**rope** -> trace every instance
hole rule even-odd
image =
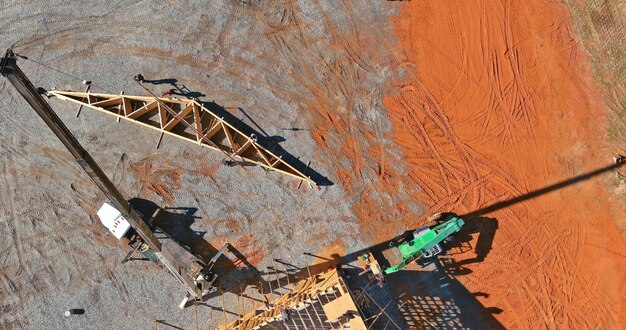
[[[43,67],[61,74],[81,82],[87,79],[82,79],[71,74],[55,68],[48,65],[42,62],[35,60],[31,59],[27,56],[21,54],[15,53],[19,58],[28,61],[33,62]],[[260,120],[266,124],[280,129],[285,130],[286,129],[280,127],[274,123],[253,114],[251,115],[246,112],[244,112],[237,108],[246,116],[251,117],[249,116],[254,116],[256,120]],[[93,83],[91,85],[95,87],[99,88],[111,94],[117,94],[117,92],[112,91],[109,89],[97,84]],[[290,118],[290,122],[294,120],[294,118]]]
[[[172,110],[166,105],[155,95],[138,81],[136,81],[140,87],[141,87],[154,97],[158,103],[164,107],[166,111],[176,118],[180,118],[181,123],[182,122],[189,128],[197,132],[201,139],[209,144],[213,147],[219,150],[227,156],[230,159],[234,161],[242,168],[248,170],[230,154],[205,137],[203,133],[199,131],[183,118],[179,117],[177,113]],[[55,68],[48,65],[42,62],[31,59],[28,56],[17,53],[13,53],[18,57],[24,60],[33,62],[45,68],[56,72],[81,82],[85,81],[85,80],[71,74]],[[116,93],[100,85],[93,83],[91,83],[92,86],[97,87],[112,94],[116,94]],[[250,143],[254,143],[252,140]]]
[[[61,74],[81,82],[86,80],[87,79],[82,79],[71,74],[55,68],[48,65],[42,62],[41,62],[31,59],[27,56],[21,54],[15,53],[15,55],[21,59],[28,61],[33,62],[43,67]],[[98,85],[94,83],[90,84],[95,87],[97,87],[111,94],[116,94],[116,92],[114,92],[100,85]]]
[[[246,169],[241,163],[236,161],[232,156],[224,150],[208,139],[204,137],[203,133],[199,131],[183,118],[179,117],[177,113],[172,110],[166,105],[155,95],[149,90],[139,82],[137,81],[138,85],[141,87],[154,97],[155,97],[156,101],[164,107],[166,111],[176,118],[178,118],[189,128],[197,132],[201,139],[208,143],[213,147],[219,150],[223,153],[230,159],[236,162],[242,168]],[[31,59],[27,56],[19,53],[13,53],[18,57],[24,60],[33,62],[43,67],[79,81],[85,81],[85,80],[63,71],[50,66],[44,63]],[[98,85],[92,82],[91,85],[99,88],[112,94],[116,94],[116,93],[102,86]],[[253,143],[252,141],[249,143]]]

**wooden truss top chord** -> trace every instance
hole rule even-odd
[[[75,92],[52,90],[48,94],[63,100],[70,101],[159,131],[200,145],[208,148],[226,153],[231,158],[238,158],[313,184],[317,183],[284,159],[261,145],[254,133],[245,134],[240,126],[225,119],[226,113],[221,115],[209,109],[199,102],[191,99],[163,98],[158,98],[147,96],[138,96]]]

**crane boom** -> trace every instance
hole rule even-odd
[[[137,212],[122,195],[90,155],[81,145],[48,104],[18,66],[15,55],[10,48],[0,63],[0,73],[5,76],[43,120],[70,152],[76,161],[98,187],[122,214],[148,246],[156,252],[161,252],[161,244],[154,234]]]
[[[17,64],[16,56],[10,48],[0,62],[0,74],[6,77],[61,141],[70,152],[76,161],[98,187],[108,198],[116,209],[135,230],[143,242],[153,251],[153,255],[158,259],[158,263],[162,265],[187,289],[188,293],[180,307],[184,307],[190,298],[203,300],[213,288],[218,275],[211,270],[218,259],[228,248],[229,244],[225,243],[215,256],[207,263],[192,252],[189,247],[174,240],[157,225],[154,229],[164,236],[157,238],[153,231],[137,212],[123,196],[89,154],[81,145],[41,95],[46,90],[36,89]]]

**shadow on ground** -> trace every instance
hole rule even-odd
[[[460,232],[454,234],[452,240],[447,240],[443,245],[445,252],[438,256],[427,259],[420,259],[399,272],[388,275],[384,287],[379,287],[373,277],[358,276],[358,270],[347,269],[343,272],[352,273],[349,277],[349,283],[357,295],[368,297],[358,302],[368,316],[372,315],[368,325],[375,329],[394,328],[394,327],[417,329],[505,329],[494,316],[503,311],[496,307],[485,307],[477,297],[488,297],[489,293],[471,292],[456,278],[472,272],[466,265],[484,261],[491,248],[498,226],[497,220],[493,218],[476,217],[464,219],[466,223]],[[369,249],[383,265],[395,264],[400,258],[399,252],[389,245],[390,240]],[[457,261],[455,255],[465,255],[471,251],[477,256]],[[471,245],[472,237],[478,235],[475,246]],[[396,261],[389,260],[395,253]]]
[[[338,267],[357,296],[357,300],[373,329],[384,328],[392,324],[402,328],[433,328],[442,329],[463,328],[472,329],[477,328],[504,329],[493,316],[503,311],[495,307],[484,307],[476,297],[488,297],[488,293],[468,291],[455,277],[471,273],[466,265],[483,261],[490,250],[497,227],[497,220],[492,218],[477,217],[465,219],[466,224],[460,232],[455,235],[455,240],[447,244],[448,255],[419,262],[419,270],[404,270],[387,276],[387,284],[382,288],[366,276],[359,276],[361,269],[348,265],[365,251],[370,251],[378,256],[384,265],[384,257],[397,250],[389,244],[392,239],[342,257],[336,254],[328,258],[308,253],[322,262],[303,268],[279,259],[274,260],[274,265],[261,272],[234,246],[229,246],[228,253],[218,259],[215,269],[219,276],[218,289],[210,294],[208,299],[230,292],[252,300],[259,305],[268,303],[271,296],[282,294],[280,288],[307,277]],[[209,260],[219,251],[204,239],[206,232],[193,230],[191,226],[198,218],[195,214],[198,209],[191,207],[163,208],[154,219],[154,225],[179,242],[186,246],[205,262]],[[131,205],[145,217],[154,214],[159,206],[149,200],[135,198],[130,200]],[[238,312],[205,303],[199,303],[217,312],[237,316]],[[468,252],[473,249],[477,257],[456,261],[453,254]],[[479,234],[476,246],[472,247],[470,243],[474,234]],[[252,286],[260,294],[252,296],[246,293]]]
[[[466,265],[484,260],[490,250],[497,227],[497,219],[478,217],[474,219],[466,219],[466,226],[447,247],[450,255],[421,262],[419,270],[404,270],[387,277],[387,285],[381,288],[366,276],[359,276],[361,269],[347,264],[357,259],[362,252],[371,251],[384,256],[386,251],[395,249],[389,245],[390,240],[360,251],[343,256],[335,254],[328,258],[306,253],[322,261],[316,264],[303,268],[275,258],[273,266],[261,272],[253,265],[233,246],[229,246],[227,255],[220,257],[215,268],[219,276],[218,290],[211,293],[208,299],[230,292],[252,300],[259,306],[269,302],[269,297],[281,294],[280,288],[307,277],[338,267],[357,296],[359,304],[373,329],[382,328],[395,324],[401,328],[436,328],[440,329],[465,328],[470,329],[477,328],[504,329],[493,316],[503,311],[495,307],[484,307],[476,297],[488,297],[488,293],[469,291],[455,278],[471,272]],[[177,241],[185,245],[199,257],[207,262],[219,251],[204,239],[205,232],[192,230],[191,226],[198,218],[195,214],[198,209],[190,207],[164,208],[153,221],[156,226]],[[158,205],[148,200],[135,198],[130,200],[131,205],[143,215],[152,215],[158,209]],[[472,248],[476,254],[475,258],[457,261],[451,256],[458,251],[466,252]],[[199,303],[220,313],[238,316],[238,312],[205,303]],[[472,236],[478,232],[478,239],[475,247],[469,246]],[[246,294],[252,286],[260,294],[252,296]]]
[[[400,271],[387,277],[387,284],[382,288],[366,276],[359,276],[361,269],[350,265],[363,253],[371,252],[381,259],[382,264],[391,263],[384,258],[392,248],[389,243],[398,239],[393,238],[343,256],[335,254],[328,258],[308,253],[304,254],[320,259],[319,263],[303,268],[275,258],[275,266],[261,272],[252,265],[233,247],[234,254],[245,267],[237,271],[237,265],[229,260],[220,266],[224,272],[224,284],[219,284],[224,291],[216,292],[214,296],[226,292],[243,293],[246,287],[240,283],[253,286],[266,295],[271,292],[278,294],[277,288],[336,267],[343,273],[349,286],[355,294],[357,302],[366,314],[368,324],[374,329],[382,328],[451,329],[505,329],[494,316],[504,311],[496,306],[484,306],[478,298],[490,297],[488,292],[471,292],[456,278],[472,273],[468,265],[484,261],[490,252],[498,227],[497,219],[483,216],[489,213],[570,185],[617,168],[625,163],[621,163],[603,167],[505,201],[499,202],[461,216],[466,221],[461,231],[453,235],[454,239],[445,243],[446,254],[426,260],[419,260],[417,269]],[[182,228],[171,231],[192,246],[199,244],[200,251],[207,250],[209,255],[216,250],[205,242],[193,242],[197,240],[205,241],[200,234],[189,229],[194,220],[195,209],[169,209],[182,210]],[[456,260],[471,251],[475,252],[475,257]],[[181,215],[168,211],[168,218],[175,219]],[[478,235],[475,246],[470,245],[474,235]],[[243,296],[259,302],[268,302],[254,297]],[[147,210],[137,207],[143,214],[152,214]],[[236,312],[223,310],[225,313],[237,316]],[[270,277],[274,280],[263,280],[262,276]],[[218,311],[223,311],[218,307],[208,306]],[[169,226],[167,221],[163,221],[165,227]],[[155,208],[154,203],[146,201]]]
[[[321,262],[305,268],[298,267],[278,259],[274,261],[281,267],[271,268],[261,274],[276,278],[262,283],[270,288],[292,283],[300,279],[338,267],[343,274],[349,287],[354,291],[359,306],[363,309],[368,325],[375,329],[395,328],[438,329],[505,329],[493,316],[503,312],[497,307],[487,307],[481,304],[477,297],[488,297],[490,293],[478,292],[471,292],[456,278],[471,273],[467,265],[484,261],[491,248],[498,226],[497,219],[484,217],[465,218],[466,224],[460,232],[454,235],[454,240],[445,243],[446,254],[425,260],[419,260],[419,264],[414,263],[408,268],[386,277],[387,284],[380,288],[376,280],[365,275],[359,275],[362,269],[348,264],[356,260],[363,252],[372,252],[382,264],[396,263],[385,259],[390,255],[399,252],[388,243],[398,240],[398,237],[341,257],[336,254],[326,258],[308,253],[306,254],[318,258]],[[456,261],[455,255],[465,254],[471,251],[477,256]],[[471,245],[472,237],[478,235],[475,246]]]
[[[178,242],[185,246],[203,261],[207,262],[217,254],[220,247],[215,247],[208,243],[204,237],[207,232],[194,230],[190,227],[199,217],[195,216],[197,209],[193,207],[176,207],[174,208],[163,208],[153,220],[154,225],[161,230]],[[218,282],[220,287],[226,292],[240,293],[241,289],[250,284],[258,283],[261,277],[257,269],[233,246],[229,245],[227,253],[218,259],[214,268],[219,277]],[[128,202],[143,215],[145,220],[158,209],[158,205],[151,201],[139,198],[133,198]],[[222,291],[216,291],[211,296],[219,295]]]
[[[453,275],[446,273],[447,267],[456,262],[451,258],[441,258],[433,260],[434,270],[404,271],[399,272],[388,278],[387,286],[393,291],[394,307],[398,309],[398,313],[409,328],[422,329],[505,329],[494,316],[502,312],[501,308],[484,306],[476,297],[488,297],[490,293],[478,292],[471,292]]]
[[[286,141],[284,137],[278,135],[270,136],[243,108],[238,108],[239,112],[246,118],[257,128],[255,129],[245,123],[243,119],[238,118],[223,107],[214,102],[206,102],[199,99],[206,96],[206,95],[197,91],[192,91],[184,85],[178,85],[178,79],[168,78],[164,79],[144,80],[145,83],[156,85],[168,84],[174,88],[165,93],[170,96],[177,95],[191,99],[195,99],[199,102],[206,108],[236,128],[247,136],[256,136],[258,139],[257,143],[277,156],[300,172],[308,176],[319,186],[332,186],[333,182],[310,167],[310,163],[306,164],[297,157],[288,152],[281,147],[280,143]],[[247,166],[254,166],[255,164],[248,162],[243,162],[238,165]],[[287,128],[282,130],[298,131],[303,129],[297,128]]]

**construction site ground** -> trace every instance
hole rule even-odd
[[[159,327],[212,328],[259,306],[270,288],[278,292],[298,276],[325,270],[342,258],[422,226],[433,212],[456,212],[467,222],[445,255],[390,276],[384,290],[374,286],[372,297],[390,298],[392,322],[382,318],[374,327],[394,329],[394,321],[406,328],[560,328],[623,329],[626,325],[625,283],[626,169],[613,169],[591,177],[584,174],[611,165],[614,152],[625,149],[624,6],[617,1],[306,1],[284,0],[180,1],[6,1],[0,2],[0,45],[30,57],[18,63],[36,86],[83,91],[82,79],[92,81],[92,92],[146,95],[132,79],[137,72],[158,83],[145,85],[157,94],[182,85],[187,94],[219,105],[264,136],[272,137],[280,146],[334,184],[315,189],[283,175],[248,166],[222,166],[224,155],[166,135],[157,150],[158,132],[85,108],[77,118],[77,105],[53,99],[49,103],[127,198],[144,207],[163,206],[172,233],[208,257],[228,241],[237,250],[219,263],[222,289],[196,308],[178,309],[185,290],[170,276],[149,261],[120,262],[129,251],[100,224],[96,212],[105,199],[46,126],[6,80],[0,83],[0,328],[126,329]],[[68,308],[84,309],[84,314],[65,318]]]

